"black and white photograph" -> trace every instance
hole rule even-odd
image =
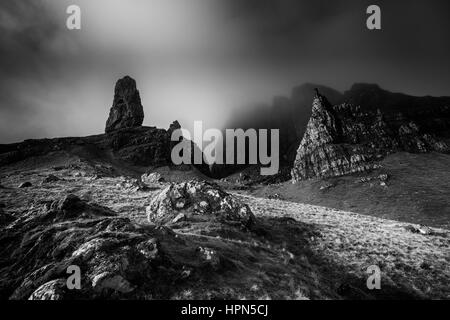
[[[312,300],[450,300],[450,2],[446,0],[334,0],[0,0],[0,300],[114,300],[167,301],[166,309],[178,318],[282,318],[274,302],[286,299],[299,308]]]

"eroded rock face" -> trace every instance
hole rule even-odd
[[[144,117],[144,114],[139,93],[137,89],[135,80],[128,76],[126,76],[116,82],[113,105],[110,111],[109,117],[106,124],[105,132],[110,132],[118,129],[138,127],[142,125]]]
[[[352,150],[347,146],[339,144],[340,127],[335,116],[330,103],[322,95],[316,95],[313,101],[312,114],[307,126],[304,136],[297,151],[297,154],[292,171],[292,179],[295,181],[316,177],[337,176],[352,172],[361,171],[365,170],[365,159],[363,154],[359,154],[357,150]]]
[[[307,126],[304,136],[300,144],[291,174],[293,182],[318,177],[331,177],[370,170],[376,165],[376,161],[381,159],[388,154],[399,151],[416,152],[428,152],[433,151],[448,152],[449,148],[444,142],[437,139],[431,134],[423,132],[415,122],[402,119],[386,119],[379,109],[376,113],[362,112],[360,107],[345,103],[340,105],[332,106],[324,96],[317,93],[313,100],[312,114]]]
[[[248,206],[215,185],[204,181],[197,181],[193,180],[176,184],[173,183],[166,188],[156,197],[155,197],[147,208],[147,217],[150,222],[158,224],[169,224],[178,222],[182,220],[195,220],[196,217],[200,219],[212,219],[227,223],[240,225],[246,227],[250,227],[255,221],[255,217]]]
[[[109,146],[111,147],[115,157],[121,160],[134,165],[149,166],[156,166],[154,167],[169,165],[171,164],[170,151],[170,138],[168,132],[165,130],[152,127],[142,127],[124,130],[114,131],[108,134],[109,142]]]

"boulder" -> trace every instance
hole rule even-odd
[[[152,184],[162,182],[164,181],[164,179],[161,175],[160,173],[156,172],[148,172],[150,173],[146,173],[141,176],[141,181],[144,183],[148,184]]]
[[[48,183],[60,181],[61,179],[56,176],[52,174],[49,175],[42,180],[42,184],[46,184]]]
[[[31,182],[27,181],[28,182],[24,182],[19,185],[18,188],[27,188],[32,186]]]
[[[197,250],[201,263],[204,266],[210,267],[214,269],[219,269],[221,263],[220,258],[217,254],[216,251],[210,248],[206,247],[198,247]]]
[[[209,219],[231,224],[246,227],[250,227],[255,221],[255,217],[248,206],[240,201],[235,197],[227,193],[214,184],[204,181],[191,180],[190,182],[173,183],[163,190],[154,198],[146,209],[149,222],[163,225],[175,223],[181,220],[188,220],[196,216],[202,219]]]
[[[107,133],[118,129],[138,127],[142,125],[144,117],[144,114],[139,93],[136,86],[136,81],[128,76],[126,76],[116,82],[113,104],[106,125],[105,132]]]

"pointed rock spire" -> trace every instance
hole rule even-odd
[[[136,86],[136,81],[129,76],[125,76],[124,78],[118,80],[115,86],[115,89],[113,105],[110,110],[109,117],[106,123],[105,132],[110,132],[118,129],[127,128],[138,127],[142,125],[144,117],[144,114],[139,93]]]

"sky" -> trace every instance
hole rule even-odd
[[[127,74],[136,79],[145,113],[144,125],[166,128],[175,119],[191,131],[195,120],[202,120],[205,127],[222,127],[234,109],[272,101],[273,96],[288,95],[294,86],[307,82],[319,83],[343,91],[356,82],[377,83],[387,90],[417,95],[450,95],[450,2],[446,0],[406,0],[384,1],[346,0],[325,1],[283,0],[12,0],[1,0],[0,6],[0,143],[9,143],[31,138],[78,136],[102,133],[112,102],[115,81]],[[366,28],[366,9],[372,3],[381,7],[382,30],[371,31]],[[73,3],[81,8],[81,30],[67,30],[66,25],[66,8]]]

